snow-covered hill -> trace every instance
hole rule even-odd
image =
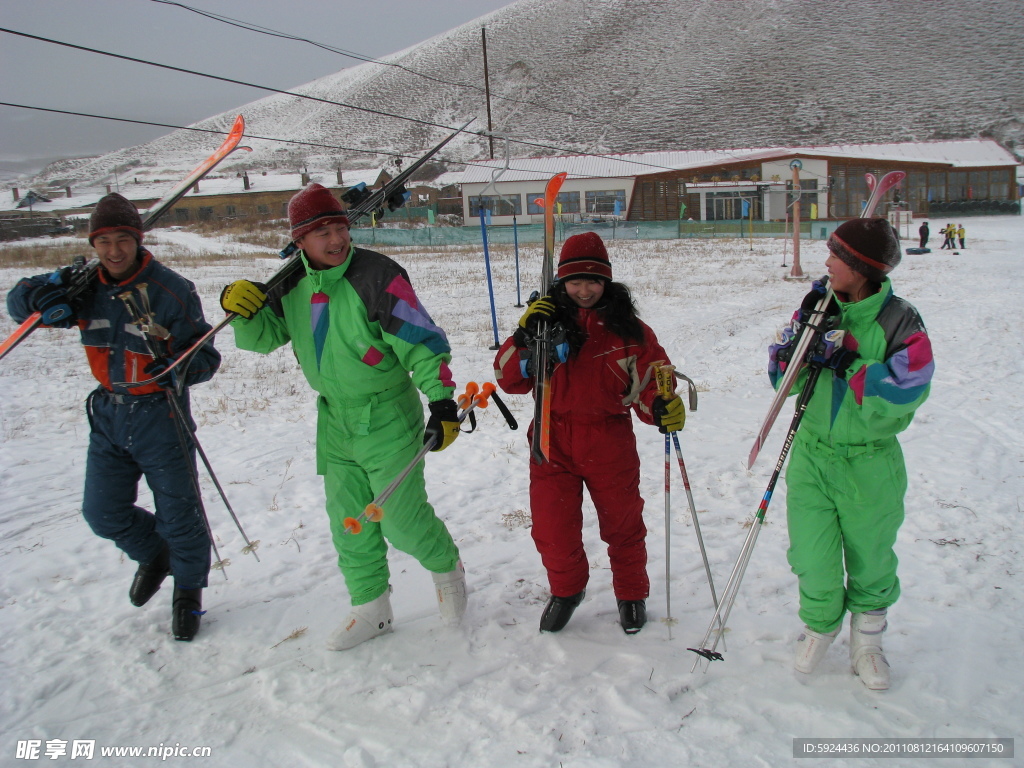
[[[452,127],[476,116],[475,130],[487,128],[480,26],[486,26],[494,131],[534,144],[512,144],[512,156],[580,152],[609,153],[656,150],[907,141],[992,136],[1008,145],[1024,140],[1024,93],[1019,84],[1024,65],[1024,19],[1018,0],[902,0],[852,0],[840,3],[762,0],[740,3],[711,0],[524,0],[388,57],[389,65],[363,64],[293,89],[318,98]],[[292,96],[274,95],[241,107],[252,135],[365,150],[418,153],[438,139],[440,128]],[[140,174],[185,170],[206,154],[209,136],[179,130],[153,142],[89,161],[58,164],[45,172],[50,180],[65,182],[99,181],[119,165]],[[238,158],[239,166],[326,169],[380,165],[383,156],[253,139],[253,155]],[[486,139],[466,136],[446,148],[445,158],[464,161],[487,157]],[[198,127],[226,129],[235,112],[197,123]]]

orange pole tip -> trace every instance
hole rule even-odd
[[[384,510],[378,505],[371,503],[366,508],[363,514],[366,519],[371,522],[378,522],[384,517]]]
[[[355,518],[349,517],[344,519],[345,530],[347,533],[358,534],[362,531],[362,524]]]

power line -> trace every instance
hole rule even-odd
[[[283,32],[242,20],[198,9],[174,0],[150,0],[157,3],[177,7],[210,19],[249,31],[274,37],[308,44],[326,51],[367,63],[390,67],[439,83],[473,90],[480,94],[484,93],[486,89],[473,84],[449,80],[425,73],[404,65],[375,58],[359,53],[318,42],[311,39]],[[566,110],[559,109],[546,104],[494,94],[495,99],[506,101],[517,104],[536,107],[555,113],[601,125],[611,125],[607,122]]]
[[[450,131],[455,130],[451,126],[411,117],[396,114],[293,92],[262,85],[155,62],[56,40],[0,27],[0,32],[118,59],[234,84],[241,85],[280,94],[346,108],[424,125],[441,128]],[[608,155],[575,151],[553,145],[519,139],[506,136],[512,143],[580,156],[608,158]],[[637,165],[669,171],[677,170],[671,167],[637,161],[630,161]],[[482,131],[465,131],[469,134],[485,137],[490,134]]]

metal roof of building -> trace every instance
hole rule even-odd
[[[861,144],[695,151],[637,153],[603,156],[585,155],[512,159],[509,169],[498,177],[503,182],[545,179],[558,172],[567,171],[570,178],[605,178],[628,177],[691,169],[736,162],[766,161],[795,155],[882,161],[918,162],[963,167],[993,166],[1010,167],[1020,165],[1015,157],[992,139],[913,143]],[[464,170],[462,184],[491,182],[494,172],[504,166],[504,160],[478,162]]]

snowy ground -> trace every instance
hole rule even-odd
[[[785,563],[784,484],[779,487],[730,621],[725,661],[692,673],[693,653],[711,618],[711,600],[679,476],[674,477],[671,517],[672,634],[666,624],[662,435],[638,423],[649,536],[652,623],[629,638],[619,629],[606,558],[590,513],[585,534],[593,572],[586,600],[562,634],[542,636],[537,629],[547,584],[528,531],[526,423],[529,399],[508,397],[523,426],[513,434],[490,409],[478,430],[427,461],[428,492],[461,547],[472,592],[464,627],[440,626],[428,574],[402,553],[391,554],[396,631],[344,654],[327,652],[323,641],[346,614],[347,598],[328,533],[321,481],[314,473],[314,399],[288,350],[262,357],[234,350],[230,328],[217,338],[225,363],[215,380],[193,390],[201,440],[250,537],[262,541],[255,562],[205,477],[205,499],[229,579],[213,573],[201,633],[191,645],[170,638],[169,585],[145,609],[132,608],[125,595],[135,568],[110,543],[92,536],[79,513],[87,429],[81,403],[92,385],[76,333],[40,330],[0,364],[0,678],[0,765],[25,765],[15,756],[18,741],[87,739],[101,746],[211,746],[208,759],[171,758],[167,763],[230,766],[694,766],[822,765],[826,760],[792,760],[796,737],[1023,737],[1024,681],[1020,530],[1024,489],[1021,296],[1024,218],[970,218],[968,250],[907,257],[894,274],[897,291],[920,308],[931,334],[938,368],[931,397],[902,439],[910,478],[906,520],[898,540],[904,596],[892,611],[886,643],[894,687],[884,694],[869,693],[849,671],[845,631],[815,677],[798,681],[790,664],[797,629],[795,580]],[[744,468],[750,443],[772,395],[765,370],[765,345],[807,288],[781,279],[782,241],[686,241],[611,244],[615,275],[634,289],[643,313],[675,361],[701,387],[699,411],[690,415],[681,439],[716,585],[722,590],[781,446],[782,424],[752,472]],[[450,335],[457,381],[490,379],[492,334],[480,253],[454,249],[447,253],[392,252],[408,269],[426,306]],[[265,278],[277,265],[271,260],[204,263],[203,250],[224,251],[223,242],[163,230],[154,237],[157,256],[173,240],[196,251],[179,269],[199,285],[208,316],[217,316],[219,287],[235,277]],[[511,254],[494,256],[501,336],[518,319]],[[810,275],[823,273],[824,243],[804,243],[803,264]],[[537,279],[539,251],[523,249],[524,296]],[[940,765],[1009,765],[1014,760],[948,760]],[[862,757],[839,764],[893,766],[905,762]],[[0,269],[0,286],[12,286],[22,270]],[[3,313],[0,334],[14,328]]]

